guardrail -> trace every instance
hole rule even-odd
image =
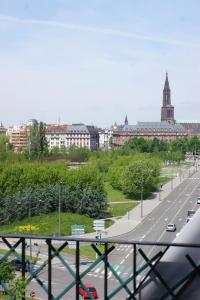
[[[145,241],[128,241],[113,239],[101,239],[101,240],[85,238],[55,238],[44,236],[12,235],[0,235],[0,237],[7,249],[0,259],[3,260],[8,260],[11,255],[15,255],[22,263],[21,275],[27,282],[27,287],[34,279],[45,293],[47,297],[42,299],[72,299],[67,297],[69,290],[73,295],[73,299],[80,300],[80,286],[87,292],[91,299],[95,299],[84,284],[84,279],[99,263],[103,263],[103,294],[101,299],[151,299],[151,285],[154,280],[158,281],[162,288],[162,292],[158,291],[155,299],[167,299],[170,295],[171,299],[177,299],[185,287],[198,272],[200,267],[197,261],[196,253],[199,257],[200,244],[170,243]],[[34,269],[26,274],[26,244],[31,239],[43,242],[43,248],[45,244],[47,248],[46,254],[48,258]],[[132,257],[129,266],[133,270],[123,279],[112,265],[111,259],[115,249],[120,245],[125,245],[131,249]],[[56,295],[53,293],[52,282],[54,269],[53,262],[56,257],[72,278],[71,282],[66,281],[66,285]],[[81,265],[80,248],[82,243],[88,243],[96,253],[96,258],[83,270],[81,270]],[[181,263],[188,266],[182,274],[169,283],[166,274],[169,273],[169,269],[174,267],[177,261],[173,259],[178,255],[180,260],[180,254],[178,249],[181,249]],[[69,241],[74,241],[76,245],[75,252],[75,268],[72,268],[69,262],[63,254],[62,250],[67,247]],[[45,271],[47,275],[47,285],[40,278],[40,274]],[[166,262],[165,258],[167,251],[173,247],[173,253]],[[112,275],[116,283],[108,286],[110,278],[107,273]],[[142,293],[143,289],[148,289],[148,297],[142,297]],[[151,256],[146,253],[146,247],[150,247]],[[121,291],[126,295],[125,298],[120,298]],[[99,242],[102,244],[101,248],[97,247]],[[155,297],[155,288],[152,296]],[[163,259],[165,267],[163,270]],[[4,287],[3,281],[0,284]],[[26,295],[24,293],[24,300]],[[180,272],[180,269],[176,272]]]

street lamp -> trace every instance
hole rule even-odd
[[[141,219],[143,216],[143,183],[142,181],[141,195]]]
[[[29,228],[30,236],[32,235],[32,230],[31,215],[31,198],[29,197],[28,212],[29,224]],[[30,239],[30,259],[32,262],[32,243],[31,236]]]
[[[61,185],[59,182],[58,189],[58,231],[60,237],[61,234]]]

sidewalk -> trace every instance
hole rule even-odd
[[[102,233],[101,237],[103,238],[107,238],[116,237],[131,231],[149,214],[153,211],[153,209],[159,205],[171,192],[174,189],[185,179],[186,179],[193,174],[197,170],[192,166],[191,168],[186,170],[185,172],[181,174],[176,174],[178,175],[171,180],[171,181],[164,185],[160,191],[160,192],[153,193],[148,199],[143,200],[143,217],[141,217],[141,205],[140,203],[133,209],[120,219],[116,220],[115,223],[108,228],[106,229],[105,233]],[[85,234],[84,237],[89,237],[94,238],[96,234],[97,233],[93,232],[95,233]]]

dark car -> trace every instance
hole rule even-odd
[[[22,261],[18,259],[14,259],[9,262],[14,266],[16,271],[21,271],[22,269]],[[29,264],[27,261],[25,265],[25,270],[26,272],[29,271]]]
[[[92,284],[85,284],[84,286],[86,289],[84,289],[83,287],[79,287],[79,293],[82,297],[84,299],[92,299],[89,294],[90,293],[92,296],[92,297],[97,299],[98,297],[97,292],[95,288]],[[86,290],[87,289],[88,291],[90,292],[88,293]]]

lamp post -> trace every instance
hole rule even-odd
[[[143,192],[144,186],[143,188],[144,182],[143,183],[144,179],[143,171],[142,169],[141,180],[141,202],[140,200],[141,204],[141,218],[143,218]]]
[[[58,189],[58,233],[60,237],[61,234],[61,185],[59,182]]]
[[[173,190],[173,168],[172,168],[171,181],[171,190]]]
[[[29,226],[30,236],[32,235],[32,229],[31,214],[31,199],[29,196],[28,214],[29,220]],[[30,261],[32,261],[32,241],[31,236],[30,239]]]

